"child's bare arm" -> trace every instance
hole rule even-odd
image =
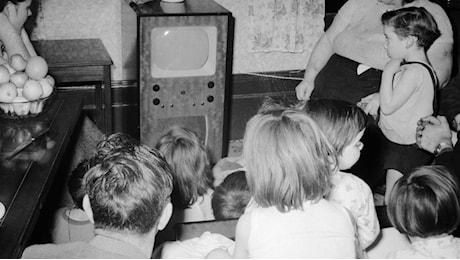
[[[419,75],[416,70],[409,68],[411,67],[400,70],[400,60],[392,59],[394,60],[389,61],[385,67],[384,71],[382,74],[382,80],[380,90],[380,109],[383,114],[392,114],[402,106],[407,101],[414,91],[418,83],[420,82]]]

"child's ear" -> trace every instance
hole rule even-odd
[[[83,199],[82,205],[83,209],[88,217],[89,220],[94,224],[93,212],[90,203],[89,196],[86,194]]]
[[[406,37],[406,49],[412,48],[411,47],[416,45],[417,43],[418,38],[414,36],[410,36]]]
[[[168,202],[164,209],[163,210],[158,223],[158,230],[160,231],[164,229],[168,223],[172,215],[173,209],[171,202]]]
[[[333,157],[335,156],[328,155],[327,157],[331,171],[332,170],[338,169],[339,165],[337,164],[339,164],[338,157]]]

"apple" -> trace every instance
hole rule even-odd
[[[25,83],[28,79],[27,73],[18,71],[19,72],[16,72],[10,76],[10,82],[16,85],[17,88],[23,88]]]
[[[17,96],[17,90],[16,86],[12,83],[9,82],[7,83],[0,84],[0,102],[9,103],[13,101]]]
[[[27,98],[26,99],[31,101],[39,99],[42,95],[43,94],[43,90],[41,85],[38,81],[31,79],[30,79],[25,82],[22,93],[23,97]]]
[[[53,91],[54,88],[53,87],[50,83],[50,82],[46,77],[40,80],[39,81],[39,82],[42,88],[43,92],[42,96],[40,97],[47,97],[51,95]]]
[[[13,54],[10,58],[10,64],[13,69],[17,71],[21,72],[25,70],[27,65],[27,61],[21,56],[23,55],[17,54]]]
[[[6,83],[10,81],[10,73],[8,69],[5,65],[5,64],[1,65],[0,66],[0,84]]]

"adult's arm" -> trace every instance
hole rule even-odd
[[[411,5],[419,5],[426,8],[434,18],[441,33],[441,35],[432,45],[427,52],[428,59],[435,70],[439,80],[439,87],[441,88],[445,86],[449,80],[451,76],[453,57],[452,58],[454,40],[452,26],[449,18],[444,9],[439,4],[435,3],[437,1],[420,0],[418,1],[414,1]]]
[[[32,57],[37,56],[37,54],[31,42],[28,34],[25,29],[22,29],[21,32],[21,37],[24,44],[31,58]]]
[[[451,76],[453,60],[452,56],[453,48],[453,44],[445,42],[435,42],[430,48],[427,53],[428,58],[436,73],[438,77],[439,83],[439,87],[442,88],[446,85],[449,80]]]
[[[320,38],[316,43],[313,49],[306,67],[304,78],[300,84],[296,88],[296,92],[298,100],[308,100],[314,88],[314,81],[319,72],[326,64],[330,58],[334,53],[332,46],[333,41],[335,37],[347,27],[349,22],[340,14],[340,10],[339,13],[335,16],[333,21],[329,27]],[[345,5],[341,10],[345,10],[348,3],[345,3]]]
[[[444,115],[447,119],[453,129],[459,131],[458,126],[460,123],[460,73],[450,80],[446,86],[440,90],[440,96],[439,100],[440,110],[440,114]],[[455,118],[455,123],[454,121]]]
[[[20,34],[14,27],[11,23],[8,18],[5,14],[0,12],[0,40],[4,45],[9,57],[10,57],[14,54],[20,54],[26,59],[30,58],[29,52],[26,47]]]

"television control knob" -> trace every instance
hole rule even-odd
[[[160,103],[160,99],[156,98],[154,99],[153,99],[152,103],[155,105],[159,105]]]
[[[211,103],[212,102],[214,101],[214,97],[212,95],[207,97],[207,101]]]
[[[160,86],[158,84],[154,84],[156,85],[153,85],[152,89],[154,90],[152,91],[158,92],[160,90]]]
[[[208,84],[208,88],[211,88],[209,89],[214,88],[215,84],[213,81],[209,81],[211,82],[208,82],[207,86]]]

